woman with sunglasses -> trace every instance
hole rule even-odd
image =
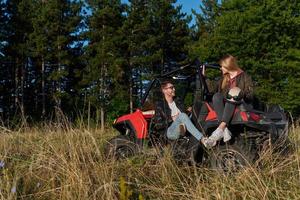
[[[213,106],[217,114],[217,117],[220,124],[216,130],[212,134],[208,139],[208,143],[211,147],[216,145],[217,141],[223,139],[225,143],[231,139],[231,131],[227,128],[232,118],[236,105],[242,102],[250,103],[252,101],[253,93],[253,87],[251,77],[240,68],[237,63],[237,59],[231,55],[227,55],[220,59],[219,63],[221,67],[222,75],[218,89],[218,91],[213,97]]]

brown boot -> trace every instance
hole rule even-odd
[[[186,132],[186,127],[183,123],[179,125],[179,131],[181,136],[185,136]]]

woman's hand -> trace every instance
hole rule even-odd
[[[187,108],[187,112],[190,112],[188,113],[192,112],[192,107],[191,106]]]

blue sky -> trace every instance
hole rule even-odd
[[[182,11],[183,13],[192,14],[191,10],[194,9],[198,14],[200,11],[200,7],[201,1],[199,0],[177,0],[176,6],[177,5],[182,5]],[[194,24],[195,23],[194,18],[191,22],[191,24]],[[127,0],[121,0],[121,1],[126,3],[127,2],[129,1]]]
[[[179,4],[183,5],[182,10],[182,11],[187,13],[190,14],[191,14],[191,9],[193,9],[199,12],[200,8],[199,5],[200,7],[201,1],[199,0],[177,0],[176,4],[180,5]],[[126,3],[129,1],[127,0],[122,0],[120,1]]]
[[[177,0],[177,4],[179,5],[180,3],[182,6],[182,11],[188,13],[186,14],[191,14],[191,9],[193,9],[197,11],[198,13],[200,10],[200,4],[201,4],[200,0]]]
[[[193,8],[198,14],[200,11],[200,0],[177,0],[177,4],[180,5],[181,3],[182,7],[182,12],[189,14],[193,13],[191,11]],[[194,24],[195,23],[194,19],[192,19],[191,24]]]

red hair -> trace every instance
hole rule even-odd
[[[219,61],[219,65],[226,69],[226,70],[231,71],[236,71],[240,70],[240,68],[237,63],[237,59],[234,56],[230,55],[224,55]],[[223,80],[221,84],[221,89],[223,90],[227,85],[230,79],[230,75],[228,73],[223,75]]]

